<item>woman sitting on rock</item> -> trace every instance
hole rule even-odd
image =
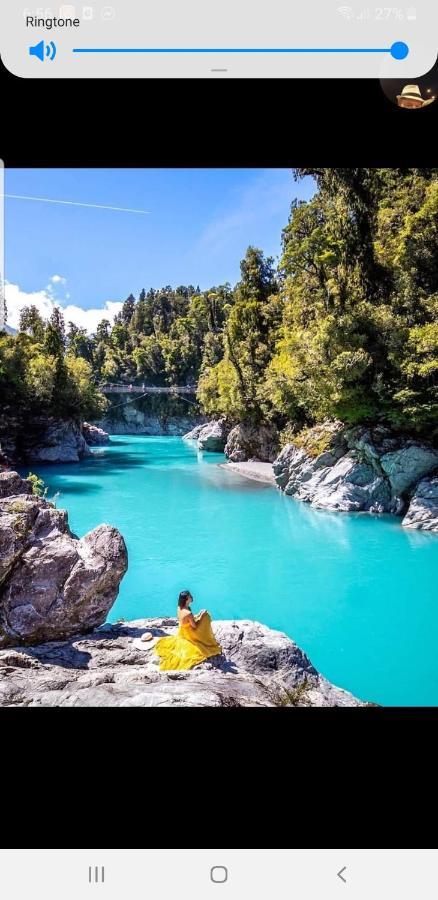
[[[179,624],[179,629],[175,636],[164,637],[159,639],[154,648],[160,659],[160,670],[181,670],[190,669],[209,658],[222,654],[222,649],[215,639],[211,625],[211,618],[208,612],[204,610],[194,616],[190,610],[193,598],[189,591],[185,590],[179,594],[177,612]]]

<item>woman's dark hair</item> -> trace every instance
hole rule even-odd
[[[188,599],[191,598],[191,594],[189,590],[185,590],[180,592],[178,600],[178,607],[182,609],[186,606]]]

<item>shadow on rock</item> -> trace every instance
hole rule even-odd
[[[90,653],[79,649],[73,646],[74,638],[66,642],[58,643],[46,644],[34,647],[19,647],[20,654],[25,654],[41,663],[68,669],[87,669],[90,661],[92,657]]]

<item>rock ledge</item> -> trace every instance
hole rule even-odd
[[[366,705],[347,692],[333,685],[317,672],[304,652],[284,634],[252,621],[213,621],[214,632],[225,653],[188,671],[160,672],[153,648],[142,650],[137,639],[148,629],[158,636],[175,633],[178,624],[175,619],[157,618],[103,626],[86,635],[79,634],[66,641],[50,642],[27,648],[15,647],[0,651],[0,706],[108,706],[241,707],[320,706],[329,707]]]

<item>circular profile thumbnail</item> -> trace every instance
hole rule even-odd
[[[438,59],[433,68],[426,74],[408,79],[381,79],[381,85],[386,97],[401,109],[422,109],[429,106],[435,102],[438,97]]]

